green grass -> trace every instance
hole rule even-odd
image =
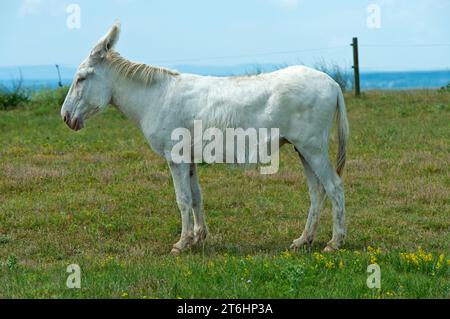
[[[223,165],[200,165],[199,170],[210,237],[204,245],[178,257],[167,256],[180,235],[180,220],[170,175],[165,161],[151,152],[138,130],[113,108],[89,121],[85,130],[73,134],[59,117],[59,97],[48,99],[42,96],[20,109],[0,112],[0,297],[44,298],[49,297],[182,298],[258,297],[317,298],[333,297],[357,298],[450,298],[450,144],[450,94],[445,92],[418,91],[414,92],[371,92],[358,99],[347,97],[351,134],[345,175],[348,235],[344,251],[324,256],[319,253],[331,236],[330,205],[325,206],[315,243],[311,250],[292,254],[287,252],[290,243],[301,234],[309,205],[307,186],[298,158],[291,146],[282,148],[280,172],[264,177],[258,171]],[[79,263],[82,273],[81,289],[66,289],[66,266]],[[366,287],[367,266],[375,261],[381,266],[381,289],[370,289]]]

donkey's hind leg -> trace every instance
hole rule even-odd
[[[197,172],[197,168],[195,163],[190,164],[190,181],[192,196],[192,205],[194,216],[194,245],[206,239],[208,234],[208,230],[203,212],[202,201],[202,197],[201,190],[199,184]]]
[[[296,250],[302,247],[311,245],[314,239],[318,224],[320,215],[325,199],[325,192],[323,187],[321,183],[308,163],[303,157],[297,149],[296,149],[300,157],[302,163],[304,167],[305,175],[307,179],[311,204],[310,205],[307,221],[305,225],[305,228],[300,238],[294,240],[290,248]]]
[[[333,223],[333,232],[332,239],[327,244],[324,250],[327,251],[332,251],[338,249],[343,243],[346,235],[345,218],[345,202],[343,185],[341,179],[337,174],[331,164],[327,153],[307,153],[301,152],[317,177],[319,179],[332,203]]]

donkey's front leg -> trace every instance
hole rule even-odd
[[[203,212],[202,201],[202,197],[201,190],[199,184],[196,165],[194,162],[190,166],[190,182],[192,194],[192,201],[194,216],[194,244],[204,241],[208,235],[208,228],[206,224],[205,219]]]
[[[176,196],[177,203],[180,210],[182,222],[182,228],[181,237],[179,241],[173,245],[172,254],[177,254],[190,247],[194,240],[193,224],[191,212],[192,210],[192,196],[190,180],[190,165],[185,163],[178,164],[168,161],[173,180]]]

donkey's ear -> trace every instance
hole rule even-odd
[[[118,41],[121,27],[120,22],[116,21],[107,33],[107,34],[102,37],[91,52],[91,56],[97,58],[104,58],[106,54],[110,49],[114,47],[117,42]]]

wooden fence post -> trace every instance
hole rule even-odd
[[[57,70],[59,82],[58,80],[58,86],[60,87],[64,86],[62,84],[60,72],[59,65],[57,64],[55,64]]]
[[[358,46],[358,38],[354,37],[351,45],[353,48],[353,59],[354,79],[354,84],[355,94],[356,96],[360,96],[360,80],[359,65]]]

